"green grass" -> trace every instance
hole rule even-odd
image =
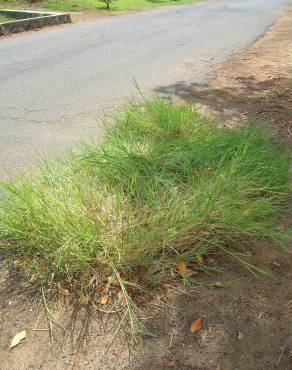
[[[15,21],[15,19],[11,17],[9,17],[5,15],[0,14],[0,23],[11,22],[11,21]]]
[[[44,284],[55,282],[75,291],[89,291],[91,286],[109,286],[109,276],[119,280],[128,307],[128,313],[133,313],[135,307],[131,297],[136,286],[148,288],[158,284],[170,275],[171,270],[177,271],[177,261],[184,260],[191,271],[199,271],[205,268],[197,260],[198,256],[222,252],[242,262],[239,252],[242,245],[256,239],[266,239],[273,240],[281,237],[281,231],[277,230],[277,220],[284,205],[289,189],[288,165],[289,155],[284,149],[276,145],[271,134],[251,126],[233,129],[223,128],[194,111],[191,106],[177,106],[168,100],[156,98],[144,101],[144,106],[132,103],[117,117],[115,127],[110,129],[102,145],[85,145],[70,153],[63,160],[53,163],[46,162],[16,180],[1,183],[0,222],[0,237],[2,249],[23,265]],[[134,328],[135,317],[131,316]]]
[[[28,1],[12,0],[0,0],[0,8],[17,8],[33,6],[42,8],[47,9],[59,11],[78,11],[85,10],[104,11],[106,7],[102,1],[94,0],[43,0],[32,4]],[[114,0],[111,5],[111,10],[116,11],[135,10],[151,8],[168,5],[176,5],[190,3],[194,3],[202,0]]]

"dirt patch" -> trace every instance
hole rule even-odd
[[[95,21],[101,19],[105,17],[120,15],[121,14],[110,13],[102,12],[86,11],[82,12],[70,12],[71,19],[73,23],[88,21]]]
[[[247,272],[229,263],[223,264],[225,274],[217,277],[221,283],[223,278],[227,283],[226,288],[214,287],[208,287],[184,288],[184,292],[179,288],[180,293],[174,289],[173,299],[167,303],[168,308],[153,321],[152,327],[157,336],[156,340],[152,338],[146,341],[144,362],[136,368],[140,370],[147,368],[153,370],[172,368],[184,370],[252,369],[291,369],[292,353],[292,334],[291,330],[292,320],[292,260],[274,248],[267,250],[267,246],[257,246],[252,247],[253,259],[260,265],[274,272],[275,276],[271,279],[250,276]],[[195,334],[191,334],[190,327],[192,322],[199,317],[205,317],[202,330]]]
[[[255,277],[235,264],[224,259],[216,261],[225,269],[223,274],[199,277],[225,283],[224,287],[217,286],[185,287],[181,285],[165,288],[148,306],[150,333],[146,332],[140,345],[131,347],[124,336],[116,335],[119,331],[117,318],[99,314],[90,306],[81,308],[63,299],[59,301],[50,300],[51,323],[44,305],[42,294],[37,294],[17,276],[17,269],[10,270],[3,266],[0,281],[0,322],[1,338],[0,347],[1,369],[5,370],[44,369],[48,370],[77,369],[123,369],[140,370],[144,369],[217,370],[259,370],[275,369],[288,370],[292,368],[292,254],[283,252],[279,248],[256,242],[245,247],[252,262],[274,273],[273,278]],[[206,86],[173,86],[177,95],[188,98],[208,110],[214,112],[228,124],[236,124],[251,120],[261,125],[268,123],[276,132],[280,140],[287,143],[291,143],[292,118],[292,10],[284,14],[265,36],[227,61],[218,72],[216,79]],[[27,339],[15,349],[9,350],[10,341],[15,333],[27,329]],[[200,316],[204,317],[203,329],[193,335],[190,331],[190,324]]]

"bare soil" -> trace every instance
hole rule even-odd
[[[176,369],[183,370],[266,370],[271,369],[292,370],[292,253],[282,251],[276,246],[255,241],[245,247],[249,260],[274,273],[272,278],[254,276],[234,263],[218,256],[216,263],[224,268],[224,273],[213,276],[198,276],[204,279],[227,283],[223,286],[185,287],[181,285],[164,286],[147,305],[148,326],[139,345],[132,346],[128,343],[126,335],[121,334],[117,318],[96,312],[91,306],[79,307],[70,302],[70,297],[56,300],[47,296],[45,302],[41,294],[36,294],[29,284],[24,282],[18,269],[8,269],[2,260],[0,280],[0,370],[20,370],[35,369],[40,370],[87,369],[102,370],[115,369],[144,370]],[[292,9],[283,14],[261,39],[235,55],[221,67],[215,79],[205,86],[175,86],[175,91],[178,96],[192,100],[196,104],[222,119],[226,125],[241,124],[251,120],[260,125],[271,125],[280,141],[291,146],[292,134]],[[18,332],[25,329],[27,333],[26,339],[14,349],[9,350],[11,339]],[[190,324],[199,317],[204,317],[203,328],[193,335],[190,331]],[[288,228],[289,217],[278,222]],[[44,309],[44,302],[50,307],[50,312]]]

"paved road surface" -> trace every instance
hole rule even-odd
[[[210,78],[216,69],[230,54],[259,37],[276,18],[280,11],[288,4],[289,0],[213,0],[203,3],[165,8],[67,25],[0,39],[0,177],[6,169],[20,168],[38,158],[41,153],[58,152],[77,140],[101,137],[101,131],[96,122],[103,113],[111,110],[114,106],[133,93],[133,77],[137,80],[141,87],[152,90],[180,82],[203,82]]]

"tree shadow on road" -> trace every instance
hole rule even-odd
[[[218,118],[225,120],[244,120],[262,123],[264,122],[272,125],[276,133],[285,141],[291,139],[292,125],[292,79],[281,77],[260,81],[253,76],[249,77],[240,77],[233,79],[233,83],[221,86],[201,85],[194,83],[189,84],[182,82],[167,86],[161,86],[156,89],[156,92],[166,94],[185,99],[194,103],[198,103],[208,107],[218,113]]]

